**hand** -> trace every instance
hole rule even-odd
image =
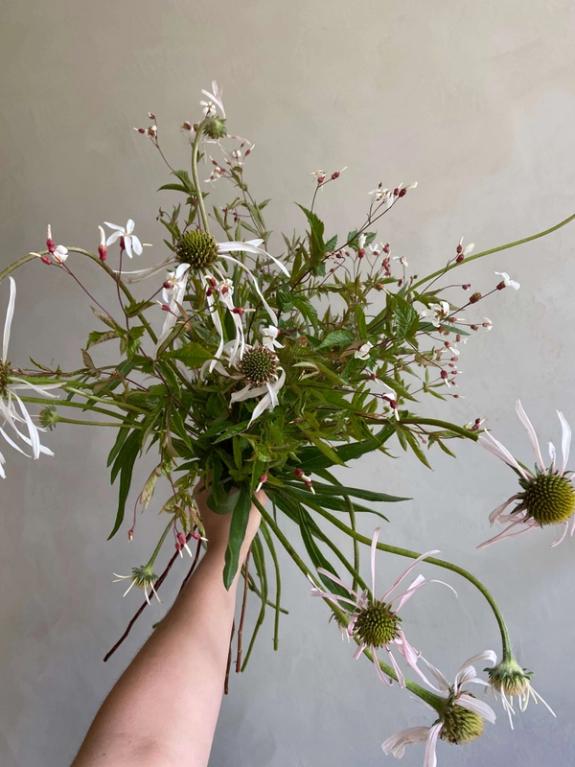
[[[195,498],[208,541],[208,551],[219,550],[226,550],[232,516],[230,513],[224,514],[219,514],[211,510],[207,503],[209,491],[202,485],[195,493]],[[252,541],[260,525],[261,515],[256,506],[252,505],[250,510],[246,532],[240,555],[242,560],[246,556]],[[257,493],[256,497],[261,505],[266,504],[267,498],[263,490]]]

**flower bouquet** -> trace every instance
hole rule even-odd
[[[262,522],[241,575],[245,588],[238,640],[237,669],[245,669],[266,614],[273,614],[273,643],[277,650],[282,601],[278,546],[284,550],[335,619],[333,625],[355,645],[355,657],[367,657],[382,683],[397,683],[431,707],[430,726],[409,729],[384,741],[383,750],[400,758],[407,744],[425,740],[425,766],[434,765],[437,739],[459,744],[475,739],[496,716],[489,704],[470,691],[470,685],[489,687],[498,695],[510,718],[531,699],[541,700],[531,685],[531,673],[516,662],[502,612],[486,587],[464,568],[436,556],[435,549],[422,553],[379,541],[383,505],[407,500],[384,491],[354,487],[346,478],[354,461],[375,451],[385,461],[393,448],[412,453],[427,467],[436,449],[452,455],[458,440],[480,441],[515,471],[521,489],[493,513],[491,521],[506,524],[496,539],[549,525],[562,525],[562,537],[574,528],[575,493],[567,467],[570,431],[562,414],[562,458],[551,448],[550,465],[545,465],[533,426],[519,403],[517,409],[537,453],[533,471],[517,460],[475,420],[463,425],[425,416],[423,402],[456,397],[461,345],[492,326],[479,307],[492,296],[520,286],[506,273],[496,272],[491,286],[481,292],[452,274],[468,263],[546,235],[572,221],[573,216],[542,232],[475,253],[462,239],[454,243],[452,255],[431,274],[415,275],[375,228],[417,185],[376,186],[369,194],[364,218],[345,233],[328,233],[316,208],[332,183],[340,183],[342,171],[314,171],[309,203],[300,206],[303,232],[277,238],[267,228],[264,216],[269,200],[257,201],[247,185],[244,168],[254,144],[229,132],[221,91],[215,82],[204,94],[200,119],[181,126],[192,157],[189,169],[170,163],[162,148],[155,114],[147,127],[135,129],[156,149],[171,174],[161,192],[179,195],[179,202],[157,215],[165,234],[161,251],[150,267],[137,263],[145,248],[131,219],[123,226],[104,221],[95,250],[57,243],[49,226],[45,249],[27,254],[0,272],[8,299],[0,367],[0,435],[8,446],[35,459],[51,454],[47,432],[60,424],[87,424],[116,432],[107,463],[118,488],[118,504],[109,539],[123,528],[132,540],[140,514],[163,492],[158,510],[166,525],[149,559],[116,578],[127,582],[124,597],[138,586],[146,597],[127,630],[105,658],[119,646],[136,619],[155,596],[178,558],[190,554],[192,570],[206,541],[194,493],[206,488],[209,507],[232,518],[222,579],[228,588],[238,571],[239,554],[252,504],[261,512]],[[35,361],[22,368],[9,362],[8,347],[17,289],[12,273],[24,266],[57,269],[73,290],[82,290],[98,324],[78,350],[78,369],[66,370]],[[445,570],[477,587],[493,614],[502,641],[499,655],[490,649],[465,662],[450,682],[411,641],[404,605],[429,583],[449,584],[424,577],[421,568]],[[384,553],[409,559],[409,567],[392,584],[376,585],[376,559]],[[102,296],[91,291],[76,272],[79,259],[87,259],[99,274]],[[259,599],[260,610],[242,655],[246,595]],[[143,483],[133,487],[137,459],[145,453],[155,455],[155,468]],[[357,519],[373,520],[373,536],[358,531]],[[369,552],[370,578],[364,581],[361,552]],[[335,530],[349,540],[349,551],[334,543]],[[0,453],[0,475],[5,476],[5,456]],[[476,664],[489,664],[484,680]],[[215,201],[226,184],[226,202]]]

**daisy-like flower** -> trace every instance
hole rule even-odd
[[[53,452],[40,443],[40,433],[44,430],[36,426],[25,405],[18,393],[28,391],[48,397],[51,389],[59,388],[59,384],[40,385],[31,383],[15,375],[8,360],[8,349],[13,318],[15,309],[16,291],[16,284],[13,278],[9,276],[10,293],[4,327],[2,346],[2,355],[0,359],[0,436],[13,448],[24,455],[38,459],[41,454],[53,456]],[[5,478],[4,464],[6,459],[0,452],[0,477]],[[18,443],[20,442],[32,450],[31,455]]]
[[[120,246],[130,259],[135,255],[141,255],[143,251],[143,245],[139,238],[134,233],[135,223],[133,219],[129,219],[124,227],[108,222],[104,222],[107,227],[113,230],[106,240],[105,245],[110,246],[120,239]]]
[[[383,648],[386,652],[400,686],[405,686],[405,677],[392,651],[397,650],[407,663],[429,686],[433,686],[418,665],[418,661],[422,659],[421,653],[413,647],[407,638],[401,624],[401,619],[398,613],[417,591],[429,582],[437,582],[453,590],[449,585],[439,581],[429,581],[421,574],[415,577],[408,587],[398,591],[399,587],[412,573],[423,560],[438,552],[434,550],[422,554],[402,573],[393,582],[380,598],[375,598],[375,564],[379,531],[378,527],[373,534],[371,548],[371,592],[354,590],[329,571],[319,567],[318,573],[342,587],[350,596],[345,597],[335,593],[326,591],[314,584],[312,595],[319,596],[336,604],[345,603],[350,614],[347,629],[348,636],[355,639],[358,645],[354,658],[358,659],[367,648],[371,651],[376,671],[381,680],[391,684],[393,680],[384,673],[379,664],[378,651]]]
[[[150,604],[150,592],[154,595],[159,603],[161,601],[158,595],[154,585],[157,580],[157,575],[155,574],[152,565],[148,564],[143,566],[133,568],[131,575],[123,575],[112,573],[115,577],[113,582],[118,582],[126,580],[130,580],[130,584],[122,596],[124,597],[131,591],[134,586],[143,589],[147,603]]]
[[[498,665],[488,669],[488,674],[492,691],[499,699],[508,716],[511,729],[513,729],[513,717],[516,713],[515,705],[517,704],[521,712],[525,711],[531,700],[536,704],[541,702],[548,711],[556,718],[555,713],[545,700],[537,693],[531,684],[533,673],[521,667],[514,658],[501,661]]]
[[[516,290],[520,290],[520,283],[512,279],[508,273],[504,272],[494,272],[497,276],[501,277],[501,281],[497,284],[497,289],[503,289],[507,287],[510,287]]]
[[[404,756],[406,746],[414,743],[425,742],[425,749],[423,767],[437,767],[436,747],[438,738],[457,745],[473,741],[482,735],[485,721],[495,723],[496,715],[490,706],[465,689],[465,685],[474,684],[489,686],[486,682],[478,677],[474,664],[478,662],[495,662],[496,657],[494,651],[488,650],[465,661],[457,673],[454,680],[451,684],[440,671],[426,662],[444,696],[433,696],[433,708],[437,715],[437,719],[431,725],[409,728],[393,735],[381,744],[384,753],[399,759]]]
[[[487,431],[478,439],[481,445],[513,469],[518,476],[521,490],[510,497],[490,514],[489,519],[492,524],[501,523],[507,525],[500,533],[479,545],[482,548],[505,538],[512,537],[531,530],[549,525],[563,525],[562,533],[553,545],[557,545],[563,541],[569,531],[572,536],[575,532],[575,489],[572,482],[573,472],[567,470],[571,439],[571,429],[562,413],[557,411],[562,430],[561,448],[563,457],[558,461],[555,446],[550,441],[549,446],[550,465],[546,466],[535,430],[519,399],[516,404],[516,413],[527,431],[536,459],[534,470],[530,470],[514,458],[510,451],[506,448]],[[517,505],[510,511],[506,511],[515,501]]]
[[[281,366],[275,349],[281,346],[277,341],[277,328],[269,327],[262,331],[262,341],[260,345],[246,346],[236,366],[238,371],[239,378],[244,382],[244,386],[239,390],[232,393],[230,400],[231,404],[255,398],[261,398],[252,412],[249,425],[267,410],[273,410],[279,403],[278,394],[285,382],[285,372]]]

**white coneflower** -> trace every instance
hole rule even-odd
[[[549,525],[563,525],[563,531],[553,545],[557,545],[563,541],[568,532],[575,534],[575,489],[571,480],[573,472],[567,470],[571,439],[571,429],[562,413],[557,411],[562,430],[562,459],[558,464],[555,446],[549,442],[550,465],[546,466],[535,430],[519,399],[516,404],[517,415],[526,429],[536,457],[536,462],[533,471],[528,469],[514,458],[510,451],[506,448],[487,431],[478,439],[481,445],[513,469],[519,478],[520,492],[514,494],[492,512],[489,517],[490,523],[501,523],[507,525],[499,534],[480,544],[479,549],[505,538],[515,536],[527,531]],[[509,512],[508,507],[515,502],[516,506]]]
[[[31,383],[15,375],[8,360],[8,349],[15,308],[16,292],[16,284],[13,278],[9,276],[10,292],[4,327],[2,346],[2,355],[0,359],[0,436],[13,448],[24,455],[37,459],[43,454],[53,456],[52,451],[40,443],[40,434],[43,430],[35,425],[23,401],[18,393],[28,391],[48,397],[52,396],[48,391],[59,388],[59,384],[40,385]],[[5,478],[4,468],[5,460],[4,456],[0,452],[0,477]],[[22,448],[19,442],[30,448],[32,452],[31,456],[26,450]]]
[[[431,725],[409,728],[393,735],[381,744],[384,753],[399,759],[404,756],[406,746],[420,742],[425,742],[423,767],[437,767],[436,745],[439,739],[458,745],[472,741],[482,735],[485,721],[495,723],[496,715],[490,706],[465,689],[465,685],[474,684],[488,686],[486,682],[478,677],[474,666],[476,662],[484,661],[494,663],[495,653],[489,650],[467,660],[460,668],[451,684],[440,671],[426,662],[442,691],[447,697],[435,698],[433,707],[438,717]]]
[[[242,402],[251,399],[260,398],[252,413],[249,423],[250,425],[267,410],[273,410],[279,403],[278,394],[285,382],[285,371],[281,368],[279,359],[274,349],[275,341],[269,334],[263,337],[261,345],[246,346],[237,367],[240,379],[244,382],[244,386],[239,390],[231,394],[230,403]]]
[[[421,555],[402,573],[393,582],[380,598],[375,598],[375,564],[379,531],[378,527],[373,534],[371,548],[371,592],[354,590],[327,570],[320,568],[318,572],[343,588],[348,593],[347,597],[323,590],[315,585],[311,592],[315,596],[320,596],[336,604],[345,603],[350,614],[347,629],[348,635],[357,641],[358,647],[354,657],[358,659],[367,648],[373,655],[375,669],[380,679],[388,683],[392,681],[382,670],[378,661],[378,651],[383,648],[387,653],[400,686],[405,686],[405,677],[397,662],[393,650],[397,650],[407,663],[428,685],[432,686],[418,665],[421,655],[408,640],[401,624],[401,619],[398,613],[413,595],[429,582],[436,582],[454,589],[440,581],[429,581],[422,575],[418,575],[408,587],[398,592],[398,588],[403,582],[425,558],[439,552],[435,550]]]
[[[533,673],[521,667],[513,657],[502,661],[496,666],[488,670],[488,674],[492,690],[501,703],[508,716],[511,729],[513,729],[513,717],[516,713],[515,706],[516,702],[521,712],[525,711],[531,700],[536,704],[541,702],[548,711],[556,718],[555,713],[546,701],[536,692],[531,683]]]

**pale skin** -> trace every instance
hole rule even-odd
[[[208,541],[207,552],[172,607],[108,695],[90,728],[72,767],[182,767],[205,767],[208,761],[223,694],[230,638],[235,609],[239,572],[228,592],[224,587],[222,575],[231,515],[218,515],[208,509],[205,493],[199,493],[197,498]],[[240,563],[244,562],[260,522],[260,515],[255,506],[251,509],[247,533],[240,553]]]

